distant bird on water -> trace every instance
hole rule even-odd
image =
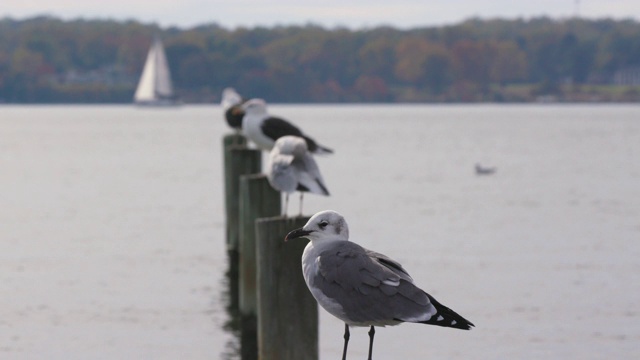
[[[228,87],[223,90],[221,102],[227,124],[239,134],[242,129],[242,120],[245,114],[243,109],[241,105],[245,100],[236,92],[234,88]]]
[[[475,166],[475,171],[477,175],[489,175],[493,174],[498,170],[494,167],[484,167],[478,163],[476,163]]]
[[[266,101],[255,98],[247,101],[242,105],[245,115],[242,121],[242,127],[243,133],[259,147],[264,150],[269,151],[273,148],[275,141],[281,137],[289,135],[303,137],[310,152],[317,155],[321,155],[333,153],[333,150],[319,144],[302,132],[298,127],[283,119],[270,116],[267,111]]]
[[[284,214],[286,217],[288,206],[289,194],[299,190],[300,193],[300,214],[302,214],[302,204],[304,192],[308,192],[328,196],[329,192],[325,184],[319,169],[312,155],[308,150],[306,141],[302,137],[288,135],[278,138],[269,154],[269,160],[266,171],[268,180],[272,187],[277,190],[285,193],[285,199]]]
[[[397,262],[382,254],[371,251],[349,241],[349,231],[345,218],[335,211],[328,210],[314,214],[304,227],[289,232],[285,237],[285,241],[302,237],[310,240],[302,255],[303,276],[313,296],[324,309],[345,323],[344,344],[342,360],[346,359],[347,346],[350,335],[348,326],[370,326],[369,360],[372,356],[373,340],[376,326],[397,325],[403,322],[420,323],[469,330],[473,324],[416,286],[406,270]]]

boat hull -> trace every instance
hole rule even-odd
[[[180,101],[172,100],[151,100],[147,101],[136,101],[135,100],[134,105],[142,107],[177,107],[182,105],[184,104]]]

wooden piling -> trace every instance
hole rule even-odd
[[[297,239],[285,243],[284,238],[289,231],[304,226],[309,218],[305,217],[288,218],[276,217],[259,219],[256,223],[258,286],[258,344],[260,360],[294,359],[317,360],[319,355],[318,346],[318,308],[315,300],[309,291],[303,279],[301,261],[302,252],[309,240]]]
[[[261,218],[279,216],[281,212],[281,193],[272,188],[264,174],[254,174],[252,175],[242,175],[240,179],[239,260],[239,303],[241,315],[248,315],[257,316],[257,291],[256,254],[256,219]]]
[[[239,237],[239,197],[240,175],[261,173],[261,150],[249,149],[246,146],[247,139],[243,136],[238,134],[230,134],[223,138],[225,190],[226,224],[226,232],[227,250],[231,252],[238,251]]]

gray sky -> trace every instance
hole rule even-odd
[[[472,17],[492,18],[499,17],[512,19],[519,17],[527,18],[544,15],[559,18],[571,17],[578,13],[581,17],[592,18],[612,17],[617,19],[626,18],[640,20],[640,0],[438,0],[328,0],[315,2],[299,0],[107,0],[0,0],[0,17],[9,16],[20,19],[37,15],[53,15],[64,19],[83,18],[94,18],[122,20],[133,19],[145,22],[154,22],[164,26],[175,25],[183,28],[214,22],[229,28],[244,27],[302,24],[312,23],[328,27],[343,26],[351,28],[361,28],[390,25],[400,28],[450,24]]]

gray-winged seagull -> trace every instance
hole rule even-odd
[[[302,202],[304,192],[308,192],[328,196],[329,192],[320,173],[319,169],[311,153],[308,151],[307,144],[303,138],[296,136],[283,136],[276,141],[269,155],[269,162],[267,168],[267,178],[272,187],[281,192],[285,193],[285,199],[284,214],[286,217],[288,205],[289,194],[300,190],[300,214],[302,214]]]
[[[242,121],[242,129],[244,134],[250,139],[260,148],[267,151],[271,150],[276,140],[281,137],[289,135],[298,136],[304,138],[307,143],[309,151],[314,154],[321,155],[333,153],[332,150],[317,143],[312,139],[304,134],[298,127],[283,119],[270,116],[267,111],[266,102],[262,99],[255,98],[247,101],[242,105],[245,115]]]
[[[382,254],[371,251],[349,241],[349,231],[345,218],[335,211],[328,210],[314,214],[303,228],[294,230],[287,234],[285,241],[306,236],[310,241],[302,255],[303,276],[311,292],[319,304],[328,312],[345,322],[344,346],[342,360],[346,359],[346,354],[349,337],[349,326],[370,326],[369,360],[371,359],[375,326],[397,325],[403,322],[420,323],[469,330],[473,324],[452,310],[436,301],[433,297],[417,287],[405,269],[397,262]]]

